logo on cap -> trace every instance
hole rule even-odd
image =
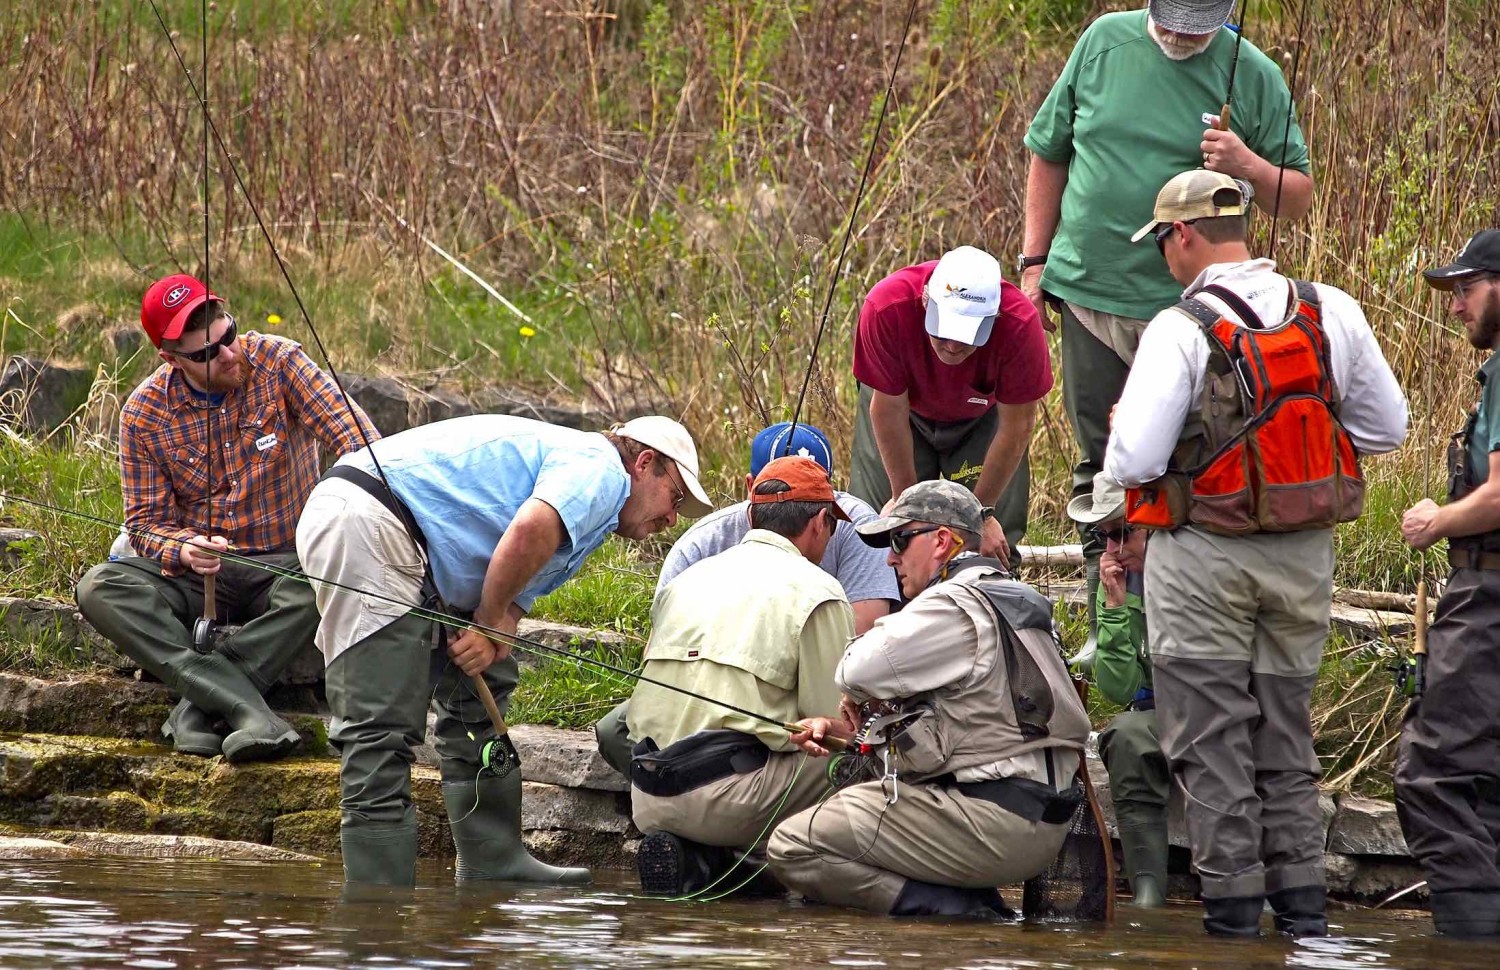
[[[950,283],[944,285],[947,295],[970,302],[981,303],[986,303],[986,298],[976,294],[970,294],[967,287],[955,287]]]
[[[169,290],[163,297],[163,306],[169,309],[174,308],[190,295],[192,288],[186,284],[179,284]]]

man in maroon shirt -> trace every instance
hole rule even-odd
[[[987,508],[980,552],[1004,560],[1025,532],[1030,483],[1027,450],[1036,419],[1036,402],[1051,389],[1053,381],[1048,347],[1035,309],[1017,287],[1003,281],[997,260],[980,250],[964,245],[933,261],[900,269],[875,285],[864,300],[856,332],[853,371],[860,384],[850,491],[880,509],[916,481],[946,478],[968,486]]]

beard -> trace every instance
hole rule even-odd
[[[1497,338],[1500,338],[1500,300],[1492,293],[1487,295],[1484,308],[1479,313],[1473,331],[1468,334],[1468,339],[1475,348],[1481,350],[1496,350]]]
[[[239,389],[244,385],[249,375],[249,367],[243,359],[237,361],[233,370],[226,371],[219,368],[209,367],[205,390],[211,393],[222,393]]]
[[[1165,56],[1174,61],[1182,61],[1202,53],[1207,50],[1216,36],[1216,32],[1200,35],[1184,35],[1171,33],[1161,30],[1154,21],[1148,19],[1148,32]]]

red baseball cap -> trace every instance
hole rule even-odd
[[[175,340],[180,337],[190,313],[209,300],[220,301],[219,297],[208,290],[202,282],[186,274],[175,274],[159,280],[150,286],[142,299],[141,320],[142,326],[153,345],[159,348],[164,340]]]
[[[764,466],[752,485],[750,500],[751,504],[766,504],[787,501],[826,502],[833,503],[833,513],[836,518],[849,521],[848,516],[837,503],[828,472],[825,468],[812,459],[799,456],[788,456],[773,460]],[[753,487],[772,480],[778,480],[790,486],[788,490],[766,494],[757,494]]]

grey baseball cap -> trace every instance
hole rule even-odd
[[[863,541],[872,547],[883,548],[890,546],[890,533],[916,521],[951,527],[976,535],[983,532],[982,505],[969,489],[955,482],[943,480],[932,480],[917,483],[903,491],[888,515],[856,527]]]
[[[1178,33],[1199,35],[1211,33],[1225,25],[1234,9],[1236,0],[1150,0],[1149,9],[1151,17],[1158,26]]]

